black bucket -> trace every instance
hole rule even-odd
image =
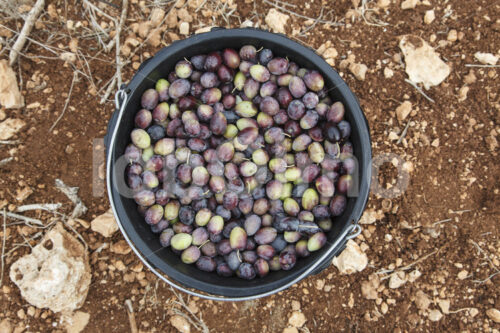
[[[131,247],[147,267],[167,283],[190,294],[209,299],[226,300],[248,300],[270,295],[286,288],[308,276],[320,272],[330,264],[333,257],[339,254],[344,248],[347,240],[359,234],[360,228],[357,222],[360,218],[365,207],[369,193],[371,174],[371,145],[368,124],[355,96],[336,71],[312,50],[282,35],[256,29],[217,29],[193,36],[184,40],[174,42],[143,63],[128,85],[124,86],[117,94],[117,108],[110,120],[105,143],[107,150],[107,183],[110,202],[121,231]],[[354,148],[354,154],[358,161],[359,196],[349,198],[345,212],[342,216],[335,218],[332,230],[328,232],[328,243],[321,250],[312,253],[309,257],[300,259],[292,270],[271,272],[267,276],[249,281],[233,277],[221,277],[214,273],[202,272],[192,265],[186,265],[168,248],[162,248],[159,242],[158,235],[153,233],[137,210],[137,206],[133,199],[121,196],[117,188],[118,184],[123,183],[123,173],[113,172],[117,161],[130,141],[130,133],[134,127],[134,115],[139,110],[142,93],[147,89],[154,87],[156,81],[167,76],[179,60],[198,54],[229,48],[238,48],[247,44],[251,44],[258,48],[262,47],[271,49],[275,55],[289,58],[302,67],[316,69],[324,75],[325,84],[333,101],[340,101],[344,104],[346,111],[345,117],[352,126],[351,140]]]

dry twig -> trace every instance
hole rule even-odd
[[[125,21],[127,15],[128,5],[128,0],[123,0],[122,5],[122,10],[119,23],[117,26],[115,37],[115,46],[116,64],[117,68],[116,72],[117,80],[117,87],[121,87],[122,82],[122,78],[121,71],[122,65],[120,55],[120,36],[122,27]]]
[[[137,333],[138,331],[134,312],[131,300],[129,299],[128,298],[125,302],[125,306],[129,320],[130,328],[132,333]]]
[[[58,179],[55,180],[55,185],[58,190],[59,190],[69,198],[75,205],[75,207],[72,213],[71,217],[73,218],[77,218],[86,213],[87,209],[80,198],[79,198],[77,194],[79,189],[78,187],[70,187],[65,184],[62,180]]]
[[[17,207],[16,211],[19,212],[23,212],[33,210],[37,210],[54,211],[60,208],[63,205],[60,203],[52,204],[48,203],[50,204],[32,204],[24,205]]]
[[[4,266],[4,254],[5,250],[6,234],[6,214],[5,209],[4,207],[3,214],[3,238],[2,243],[1,262],[0,283],[0,287],[1,287],[3,282]]]
[[[65,104],[61,113],[59,116],[50,128],[49,131],[50,132],[51,132],[62,118],[68,106],[71,96],[75,81],[77,80],[78,74],[75,70],[73,74],[73,79],[68,93],[68,97],[66,99]]]
[[[177,297],[178,301],[172,301],[175,303],[185,309],[191,316],[186,315],[185,313],[175,308],[172,309],[175,313],[183,317],[187,320],[197,329],[203,332],[204,333],[209,333],[209,329],[208,328],[204,322],[201,317],[199,318],[195,315],[187,305],[181,295],[171,287],[170,288],[176,297]]]
[[[9,145],[14,145],[19,143],[21,141],[17,140],[0,140],[0,144]]]
[[[4,211],[3,213],[4,217],[6,216],[11,218],[14,219],[20,220],[26,223],[30,226],[33,226],[30,224],[36,224],[36,225],[44,227],[43,222],[38,219],[36,219],[13,213]]]
[[[433,103],[435,103],[435,101],[427,95],[425,93],[421,88],[417,86],[417,84],[412,81],[408,79],[405,79],[405,82],[409,83],[411,85],[422,95],[429,101]]]
[[[0,160],[0,167],[1,167],[7,164],[13,160],[15,158],[11,157],[10,157]]]
[[[16,62],[18,55],[19,51],[23,48],[26,42],[27,38],[31,31],[39,15],[43,9],[45,4],[45,0],[37,0],[34,6],[30,11],[23,27],[20,33],[9,54],[9,61],[10,67]]]

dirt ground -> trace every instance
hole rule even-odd
[[[497,138],[500,131],[500,86],[498,66],[469,67],[480,62],[473,56],[477,51],[500,54],[500,2],[488,0],[423,1],[403,11],[401,0],[373,1],[222,1],[135,1],[129,4],[127,19],[121,34],[122,50],[124,82],[131,78],[141,61],[178,38],[184,38],[177,25],[182,21],[190,22],[190,33],[207,26],[239,27],[246,19],[265,29],[265,17],[273,7],[289,16],[285,33],[315,50],[328,41],[338,51],[333,65],[357,95],[370,125],[374,155],[392,152],[411,162],[409,187],[403,195],[390,200],[371,195],[367,208],[379,215],[373,224],[365,225],[356,241],[368,256],[369,266],[360,273],[341,275],[333,265],[319,275],[309,277],[290,289],[260,300],[236,303],[208,301],[175,293],[141,265],[133,253],[115,254],[110,247],[123,239],[119,231],[108,239],[77,223],[75,228],[90,246],[92,282],[88,296],[81,310],[91,315],[84,332],[130,332],[131,328],[124,304],[126,299],[132,300],[138,329],[145,332],[176,332],[170,318],[180,312],[191,319],[190,332],[201,330],[200,321],[212,332],[280,332],[296,323],[294,311],[304,314],[306,321],[298,332],[412,332],[416,331],[451,332],[498,332],[500,325],[490,309],[500,309],[500,213],[500,174]],[[94,197],[92,185],[92,143],[105,135],[107,122],[114,108],[112,93],[107,102],[100,104],[107,82],[116,74],[115,51],[105,52],[92,26],[82,1],[54,1],[50,0],[30,36],[30,40],[14,68],[27,105],[24,109],[0,110],[0,117],[22,119],[27,125],[13,137],[14,144],[0,144],[0,160],[13,156],[13,160],[0,167],[0,208],[13,211],[23,203],[63,203],[60,212],[70,213],[73,205],[54,185],[56,177],[79,189],[79,195],[89,210],[81,219],[90,221],[109,209],[107,196]],[[0,322],[7,318],[18,332],[61,332],[60,315],[45,309],[35,309],[21,298],[19,290],[8,278],[9,266],[37,243],[39,238],[28,240],[40,230],[22,225],[10,225],[10,218],[1,238],[6,238],[2,286],[0,290]],[[428,42],[451,68],[451,74],[439,85],[425,91],[432,103],[407,82],[398,37],[412,33]],[[24,22],[19,16],[5,11],[0,17],[1,59],[8,58],[8,48],[15,38],[9,30],[20,31]],[[161,21],[158,32],[148,25],[151,10],[156,6],[168,12],[175,4],[178,15]],[[356,78],[341,62],[353,54],[356,62],[368,66],[365,79]],[[398,270],[414,278],[397,288],[389,288],[390,272]],[[92,2],[113,17],[120,17],[121,2]],[[395,110],[404,100],[412,103],[412,112],[403,122],[398,121]],[[49,130],[63,110],[75,72],[79,71],[64,115],[53,130]],[[393,184],[393,166],[387,164],[381,171],[380,181]],[[49,223],[53,214],[35,210],[24,214]],[[105,32],[113,31],[108,17],[97,15],[97,20]],[[62,52],[77,52],[77,58],[72,64],[59,59]],[[434,9],[435,19],[428,24],[424,23],[424,14]],[[373,280],[379,282],[370,295],[362,290]],[[16,198],[26,187],[33,191],[27,198]],[[102,32],[100,37],[106,45],[111,38]],[[181,296],[189,307],[178,305]],[[130,37],[139,43],[125,42]],[[21,6],[16,13],[27,10]]]

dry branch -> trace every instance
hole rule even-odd
[[[43,9],[45,4],[45,0],[37,0],[34,7],[30,11],[23,27],[20,33],[9,54],[9,63],[11,67],[16,61],[19,53],[24,46],[27,39],[39,15]]]
[[[55,182],[56,188],[59,190],[69,198],[75,205],[75,207],[71,215],[72,218],[77,218],[86,213],[87,212],[87,208],[83,203],[81,199],[79,198],[77,194],[79,189],[78,187],[70,187],[65,184],[62,180],[56,178]]]

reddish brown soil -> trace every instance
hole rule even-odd
[[[333,27],[318,24],[300,41],[315,48],[329,40],[339,53],[335,68],[350,53],[356,54],[356,61],[369,66],[365,81],[359,81],[346,69],[339,69],[347,83],[358,96],[370,124],[374,155],[393,151],[414,164],[410,185],[402,197],[383,202],[388,206],[382,219],[365,228],[357,243],[365,243],[370,265],[360,273],[341,276],[333,265],[319,275],[310,277],[286,291],[258,301],[235,303],[218,303],[191,298],[191,302],[212,332],[280,332],[287,327],[293,300],[298,301],[307,321],[301,331],[314,332],[490,331],[500,326],[487,317],[486,310],[500,307],[500,274],[481,284],[473,281],[486,279],[499,268],[500,229],[498,148],[490,150],[491,135],[498,137],[500,109],[499,68],[469,68],[464,65],[475,63],[474,53],[478,51],[496,53],[500,44],[500,4],[496,1],[451,0],[446,4],[420,5],[413,9],[401,11],[401,0],[395,0],[386,11],[379,11],[377,18],[389,24],[385,27],[367,25],[362,18],[345,19],[346,13],[354,8],[351,1],[322,1],[326,12],[332,10],[335,17],[348,25]],[[40,102],[39,108],[6,111],[7,117],[23,119],[29,125],[15,137],[21,142],[14,146],[0,145],[0,159],[7,157],[10,149],[15,148],[15,160],[0,168],[0,206],[12,211],[19,203],[15,198],[17,190],[29,185],[35,192],[22,203],[62,202],[66,214],[72,210],[71,202],[53,186],[55,177],[80,188],[79,195],[90,210],[82,219],[89,221],[109,208],[106,196],[94,198],[92,187],[92,141],[105,135],[107,122],[114,108],[112,101],[103,105],[89,91],[89,81],[81,77],[74,87],[68,109],[54,131],[47,131],[62,111],[74,71],[60,60],[21,58],[22,89],[27,104]],[[174,294],[151,273],[136,273],[130,269],[140,261],[132,254],[118,255],[105,248],[101,253],[92,255],[92,286],[82,310],[90,314],[90,321],[84,332],[129,332],[130,328],[124,305],[126,299],[132,299],[139,329],[143,331],[176,331],[169,322]],[[431,103],[404,81],[407,76],[399,60],[398,36],[411,33],[429,41],[435,35],[434,47],[446,39],[451,28],[464,35],[458,40],[436,49],[452,68],[452,74],[441,84],[426,92],[436,103]],[[33,316],[26,314],[30,308],[8,276],[10,264],[30,250],[25,245],[7,256],[0,296],[0,321],[5,318],[30,332],[58,331],[60,314],[38,309]],[[393,265],[405,266],[436,250],[439,251],[414,265],[423,274],[420,278],[397,289],[388,289],[387,280],[382,281],[378,300],[366,300],[361,293],[361,284],[370,274]],[[50,2],[62,9],[58,20],[44,15],[45,26],[34,30],[30,38],[45,42],[51,33],[58,37],[50,45],[67,48],[68,41],[65,19],[84,20],[81,5],[72,6],[72,2]],[[474,318],[468,310],[445,314],[440,321],[433,322],[414,304],[415,293],[422,290],[434,301],[449,299],[451,312],[465,308],[476,308],[478,312]],[[98,54],[103,61],[88,59],[93,78],[99,89],[114,73],[114,50],[110,55]],[[398,124],[394,110],[405,99],[413,103],[411,122],[403,144],[388,140],[389,131],[400,133],[407,123]],[[238,1],[235,15],[264,23],[264,18],[271,7],[266,3],[245,3]],[[118,231],[110,240],[78,225],[77,228],[93,251],[104,242],[113,243],[123,239]],[[30,235],[38,230],[11,225],[6,242],[6,251],[23,242],[21,234]],[[297,6],[289,9],[307,16],[318,17],[321,4],[290,0]],[[471,71],[476,76],[465,101],[459,101],[458,91]],[[52,91],[46,93],[27,88],[27,82],[37,75]],[[86,54],[95,54],[99,48],[95,39],[80,39],[80,46]],[[129,9],[130,23],[147,19],[134,0]],[[31,56],[54,56],[32,43],[24,52]],[[292,15],[286,32],[305,27],[304,20]],[[148,46],[136,54],[135,63],[159,50]],[[424,12],[434,7],[436,19],[430,26],[423,23]],[[200,22],[211,25],[213,20],[191,10],[195,26]],[[382,199],[371,195],[368,208],[382,209]],[[129,79],[135,72],[131,63],[124,67],[124,78]],[[391,79],[384,77],[383,70],[387,65],[395,71]],[[119,259],[126,264],[126,271],[119,271],[113,266]],[[50,214],[38,212],[30,215],[48,221]],[[214,23],[227,27],[226,21],[219,15]],[[0,23],[15,27],[16,21],[3,19]],[[391,176],[379,178],[391,182],[393,170],[385,168]],[[457,276],[462,269],[468,272],[462,281]],[[118,11],[104,5],[105,10],[118,16]],[[389,304],[387,313],[382,313],[382,302]],[[231,17],[231,27],[237,27],[237,18]],[[169,44],[172,37],[165,34],[164,44]],[[387,233],[392,235],[393,241],[385,241]],[[436,303],[430,305],[430,309],[440,309]],[[477,243],[484,252],[480,252],[473,243]],[[438,138],[439,145],[431,145]]]

